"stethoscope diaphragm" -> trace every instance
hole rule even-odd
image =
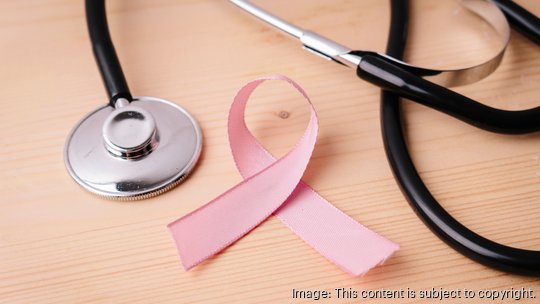
[[[109,105],[98,108],[79,122],[68,137],[65,147],[65,164],[68,171],[75,181],[90,192],[109,198],[129,200],[147,198],[169,190],[185,178],[195,165],[200,155],[202,144],[202,134],[197,122],[185,109],[171,102],[153,97],[136,97],[130,102],[121,99],[116,102],[114,107]]]

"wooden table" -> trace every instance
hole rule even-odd
[[[3,141],[0,157],[0,303],[314,303],[309,299],[292,299],[292,289],[332,291],[336,288],[373,289],[486,289],[533,288],[538,298],[519,303],[540,303],[540,279],[511,275],[484,267],[455,252],[431,233],[411,210],[393,178],[384,153],[379,122],[379,89],[356,78],[351,70],[305,53],[297,42],[263,24],[224,1],[208,0],[109,1],[108,11],[112,36],[133,94],[163,97],[185,106],[199,121],[204,132],[204,150],[200,164],[187,181],[168,193],[147,200],[129,203],[105,200],[89,194],[71,180],[63,165],[63,147],[67,134],[81,117],[106,102],[105,92],[93,58],[85,24],[83,1],[61,0],[1,1],[0,6],[0,137]],[[185,273],[165,225],[208,201],[242,180],[232,160],[226,135],[227,111],[237,90],[248,80],[273,73],[286,74],[301,84],[313,99],[320,118],[320,137],[304,180],[338,208],[365,225],[401,245],[401,250],[383,265],[358,278],[350,277],[310,248],[273,217],[231,247],[194,270]],[[540,135],[506,136],[485,132],[428,108],[405,101],[407,136],[415,162],[431,191],[456,218],[484,236],[509,245],[540,250]],[[433,0],[413,0],[411,33],[407,57],[413,63],[437,67],[458,67],[487,58],[496,50],[489,27],[465,17],[458,4],[439,5]],[[384,51],[389,19],[388,1],[373,0],[351,1],[259,1],[255,1],[281,16],[352,47]],[[478,83],[456,90],[495,107],[516,110],[539,106],[540,50],[515,32],[501,67],[492,75]],[[248,109],[248,124],[267,149],[280,156],[290,149],[307,124],[308,110],[300,97],[284,84],[270,83],[257,91]],[[430,300],[339,300],[334,297],[326,303],[437,303]],[[540,1],[520,0],[522,4],[540,16]],[[442,301],[446,303],[465,303],[464,299]],[[476,298],[476,303],[497,303]]]

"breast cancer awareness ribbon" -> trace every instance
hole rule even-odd
[[[400,247],[360,224],[333,206],[301,180],[314,148],[318,131],[318,121],[314,107],[304,90],[292,80],[284,76],[271,76],[254,80],[242,87],[236,96],[230,109],[228,121],[229,142],[236,165],[244,180],[208,203],[168,225],[176,244],[183,267],[188,270],[221,251],[248,233],[272,214],[276,215],[285,225],[322,255],[345,271],[355,276],[362,275],[373,267],[383,262]],[[259,85],[268,80],[279,80],[287,82],[303,95],[310,107],[310,119],[304,134],[292,149],[285,155],[277,160],[259,143],[246,126],[244,118],[245,108],[251,94]]]

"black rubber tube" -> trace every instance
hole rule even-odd
[[[381,96],[381,115],[382,133],[386,154],[395,178],[405,196],[416,213],[435,234],[452,247],[464,255],[487,266],[509,272],[526,275],[540,276],[540,252],[515,248],[496,243],[481,236],[472,231],[453,218],[436,200],[424,184],[415,167],[408,150],[403,130],[400,106],[400,96],[393,92],[383,90]],[[399,59],[403,57],[407,33],[408,21],[408,0],[391,0],[391,23],[387,51],[389,55]]]
[[[132,98],[130,92],[109,33],[105,4],[105,0],[86,0],[86,17],[88,29],[96,62],[98,66],[109,97],[109,102],[112,107],[118,98],[125,98],[131,102]]]
[[[376,56],[367,55],[362,58],[357,70],[357,75],[361,78],[380,87],[397,93],[401,96],[412,100],[452,116],[477,127],[491,132],[509,134],[522,134],[540,131],[540,107],[517,111],[502,110],[485,105],[451,90],[423,79]]]
[[[503,12],[511,24],[513,28],[536,43],[536,44],[540,44],[540,19],[536,16],[514,2],[509,0],[492,0]]]

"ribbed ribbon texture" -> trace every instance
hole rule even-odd
[[[221,251],[241,238],[270,216],[275,215],[292,231],[322,255],[345,271],[355,276],[362,275],[375,266],[383,262],[397,250],[399,246],[365,227],[346,215],[323,198],[305,183],[301,179],[312,155],[318,131],[318,119],[313,105],[304,90],[292,80],[284,76],[269,76],[249,82],[238,92],[230,109],[228,120],[228,132],[230,145],[236,165],[244,180],[208,203],[168,225],[178,250],[183,267],[188,270]],[[251,94],[259,85],[268,80],[278,80],[287,82],[303,95],[308,103],[310,111],[310,120],[303,135],[293,148],[283,157],[276,159],[256,140],[247,127],[244,118],[245,108]]]

